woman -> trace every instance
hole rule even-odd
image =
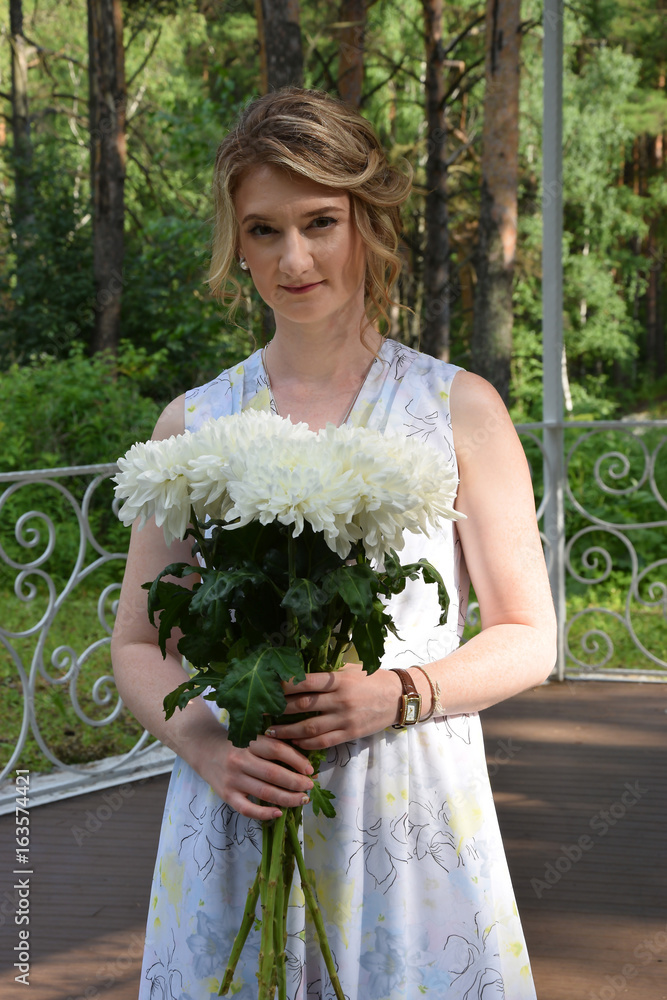
[[[422,698],[422,721],[399,729],[404,679],[391,668],[367,676],[356,663],[335,674],[314,674],[287,688],[287,713],[317,712],[313,718],[276,727],[243,750],[231,746],[213,705],[199,700],[164,722],[162,698],[185,678],[174,639],[163,662],[140,588],[169,562],[192,559],[188,542],[167,548],[154,523],[133,534],[113,642],[114,667],[121,696],[142,724],[179,754],[167,800],[151,901],[140,996],[203,1000],[215,995],[258,861],[261,840],[258,823],[308,799],[312,769],[298,749],[327,749],[320,782],[335,792],[337,816],[331,821],[304,809],[305,862],[313,871],[343,989],[349,1000],[433,997],[527,1000],[535,994],[488,783],[478,711],[546,679],[556,655],[554,618],[526,462],[507,412],[493,388],[478,377],[384,339],[378,329],[398,267],[398,208],[408,194],[409,179],[388,165],[373,130],[362,117],[323,93],[290,89],[253,101],[218,151],[214,182],[216,218],[210,285],[222,299],[234,260],[249,271],[259,293],[275,315],[275,334],[266,349],[167,406],[153,435],[159,439],[247,407],[271,410],[316,429],[345,421],[426,438],[459,466],[458,507],[468,517],[433,540],[409,535],[402,560],[426,554],[440,568],[452,597],[448,625],[439,627],[435,588],[413,583],[391,605],[402,639],[388,642],[382,667],[402,667]],[[290,906],[288,972],[291,999],[334,996],[297,891]],[[234,982],[235,997],[256,997],[256,937],[250,936]],[[460,648],[469,574],[479,601],[483,631]]]

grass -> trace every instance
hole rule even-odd
[[[69,765],[82,764],[129,751],[141,735],[142,728],[124,707],[114,722],[95,726],[87,725],[79,718],[72,702],[72,692],[83,714],[99,724],[111,713],[117,701],[117,693],[112,681],[99,692],[100,696],[110,695],[109,704],[96,704],[93,687],[100,677],[112,675],[109,646],[105,643],[81,663],[76,682],[51,683],[38,674],[35,686],[35,717],[43,740],[57,758]],[[109,636],[97,618],[98,591],[91,588],[78,591],[67,598],[63,610],[56,618],[46,638],[43,655],[44,670],[52,680],[62,681],[71,663],[71,658],[65,651],[56,657],[56,666],[51,659],[58,647],[67,646],[79,657],[94,643]],[[0,739],[0,758],[4,767],[15,748],[20,733],[24,701],[23,687],[12,656],[4,645],[0,645],[0,696],[3,707],[3,723]],[[0,605],[3,609],[3,628],[18,631],[27,630],[38,621],[47,603],[38,597],[31,603],[20,602],[10,589],[0,590]],[[42,773],[51,769],[32,733],[16,766]],[[6,638],[23,662],[27,675],[37,644],[37,637]]]

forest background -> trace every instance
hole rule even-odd
[[[243,272],[245,308],[233,324],[206,290],[210,231],[210,184],[216,147],[237,112],[251,96],[290,78],[346,96],[375,124],[393,160],[407,159],[415,170],[415,188],[405,214],[404,273],[397,295],[410,310],[393,311],[391,335],[491,377],[505,395],[516,421],[541,419],[541,208],[546,193],[541,190],[542,5],[534,0],[484,4],[470,0],[444,5],[433,0],[302,0],[301,4],[246,0],[192,0],[145,2],[112,0],[10,0],[1,28],[0,65],[0,213],[0,425],[4,430],[0,470],[112,461],[135,440],[148,435],[160,407],[176,394],[213,376],[271,336],[270,322]],[[588,0],[566,7],[564,102],[564,308],[568,415],[587,418],[666,413],[665,311],[667,200],[664,141],[667,124],[667,17],[662,0]],[[512,71],[519,84],[515,106],[505,93],[504,135],[485,138],[485,103],[491,91],[489,14],[500,9],[516,20]],[[494,244],[488,239],[489,202],[481,196],[494,162],[515,157],[516,245],[504,274],[493,274]],[[105,16],[117,31],[101,57],[112,63],[112,74],[89,63],[93,34],[106,32]],[[504,324],[500,361],[484,367],[484,346]],[[509,315],[489,314],[484,305],[506,292],[509,272]],[[105,207],[99,188],[121,183],[121,197]],[[103,140],[111,138],[124,156],[114,165]],[[23,59],[24,95],[18,94],[17,54]],[[116,94],[112,117],[100,118],[110,94]]]

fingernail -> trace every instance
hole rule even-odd
[[[310,800],[308,795],[304,794],[301,799],[301,804],[303,805],[308,804]]]
[[[275,737],[275,730],[271,728],[270,728],[265,731],[265,736],[270,737]]]
[[[307,764],[306,767],[306,773],[309,774],[313,774],[314,772],[314,768],[311,764]]]

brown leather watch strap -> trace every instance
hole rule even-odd
[[[418,695],[418,692],[412,677],[407,669],[401,668],[391,668],[394,672],[398,674],[402,685],[404,694],[414,695]]]

